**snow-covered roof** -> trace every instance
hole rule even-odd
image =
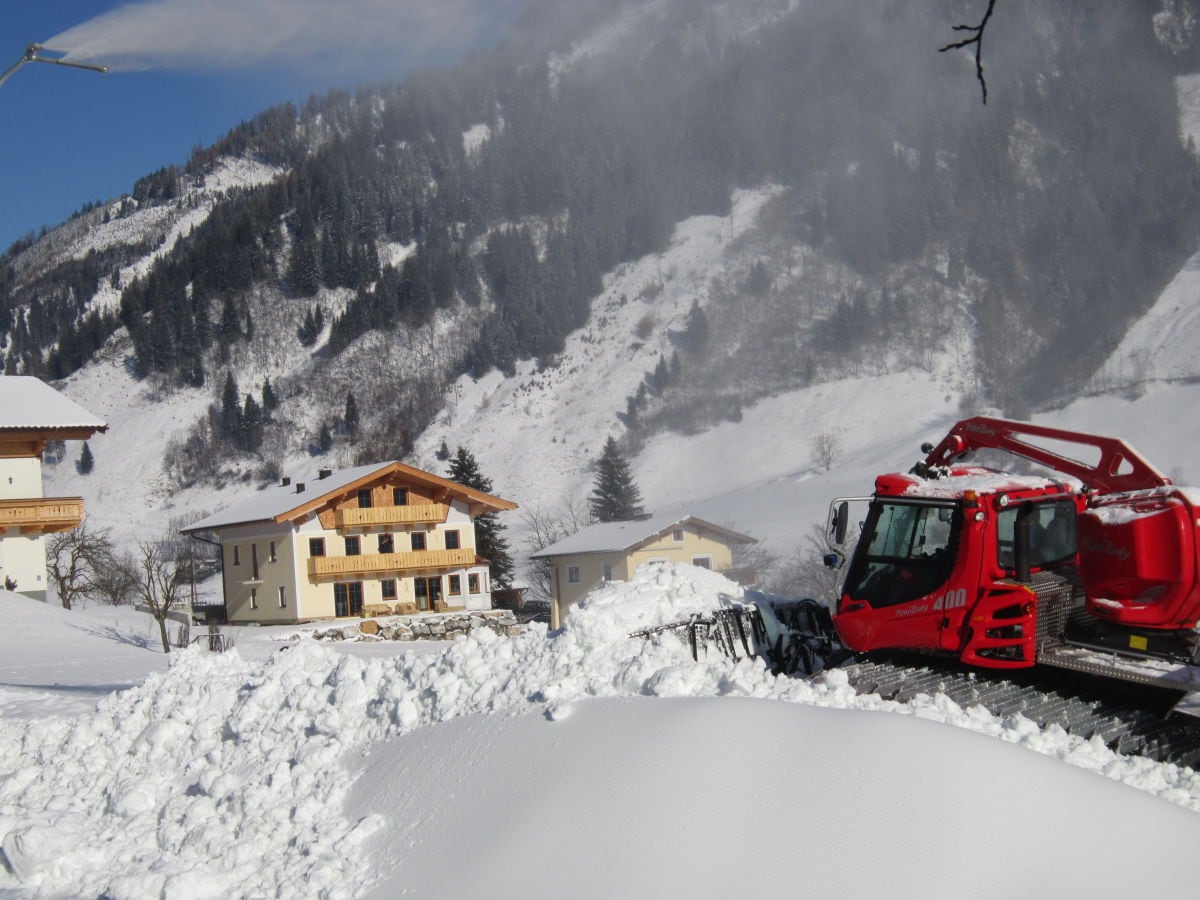
[[[689,525],[698,530],[704,530],[716,533],[732,543],[755,543],[756,539],[695,517],[672,514],[655,516],[637,520],[594,524],[534,554],[530,558],[537,558],[592,553],[625,551],[678,526]]]
[[[286,484],[276,484],[241,502],[234,504],[183,529],[184,533],[214,530],[229,526],[282,520],[307,508],[312,509],[320,506],[333,495],[363,486],[390,472],[396,472],[412,480],[445,488],[468,502],[494,510],[516,508],[515,504],[395,461],[378,463],[336,471],[318,470],[309,477],[291,477]]]
[[[11,430],[76,430],[105,431],[107,424],[36,377],[28,376],[1,376],[0,381],[0,431]]]

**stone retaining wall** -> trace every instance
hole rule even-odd
[[[370,618],[354,624],[344,624],[312,632],[313,639],[334,641],[353,640],[377,641],[382,640],[414,641],[423,640],[452,640],[484,626],[501,635],[512,636],[520,633],[521,627],[510,610],[491,610],[485,611]]]

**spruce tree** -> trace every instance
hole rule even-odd
[[[258,450],[262,443],[264,419],[262,409],[251,394],[246,394],[242,415],[242,425],[239,444],[243,449],[253,452]]]
[[[88,443],[86,441],[83,445],[80,457],[77,466],[78,472],[83,475],[88,475],[94,470],[94,458]]]
[[[492,584],[502,589],[510,589],[514,571],[514,564],[510,554],[507,540],[502,536],[505,528],[499,521],[497,512],[489,512],[476,517],[474,521],[477,553],[490,562]],[[487,493],[492,491],[492,481],[481,474],[474,456],[460,445],[449,463],[448,478],[467,487]]]
[[[227,376],[223,387],[220,426],[221,432],[224,437],[235,440],[241,431],[242,424],[241,420],[242,414],[237,383],[231,372],[227,372]]]
[[[262,408],[264,413],[268,415],[277,409],[279,404],[278,397],[272,385],[269,376],[264,381],[262,388]]]
[[[348,392],[346,400],[344,415],[343,420],[346,431],[351,439],[356,438],[359,430],[359,414],[356,400],[352,392]]]
[[[628,461],[621,454],[615,439],[610,436],[606,443],[601,457],[597,464],[597,471],[592,495],[589,500],[592,515],[599,522],[629,521],[644,517],[640,492],[631,475]]]
[[[318,452],[323,454],[328,452],[332,447],[332,435],[328,423],[322,423],[317,436],[317,446]]]

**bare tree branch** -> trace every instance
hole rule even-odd
[[[940,48],[939,52],[955,49],[965,49],[972,45],[975,45],[975,60],[977,77],[980,83],[982,92],[982,102],[986,106],[987,98],[987,87],[984,75],[981,56],[983,35],[995,7],[996,0],[989,0],[985,14],[978,25],[957,25],[952,27],[954,31],[970,33],[972,36],[959,41],[950,43]]]

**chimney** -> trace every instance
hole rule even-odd
[[[318,472],[318,479],[321,480],[325,479],[331,476],[333,470],[329,469],[319,469]]]
[[[295,488],[295,493],[299,494],[304,492],[305,488],[305,484],[302,482],[297,482]]]
[[[286,476],[283,476],[280,481],[281,486],[286,486],[290,485],[291,481],[290,477]]]

